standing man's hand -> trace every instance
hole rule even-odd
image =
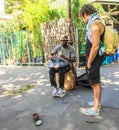
[[[91,64],[88,60],[87,64],[87,68],[90,69],[91,68]]]

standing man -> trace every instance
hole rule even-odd
[[[66,73],[71,69],[72,69],[73,62],[77,61],[76,60],[76,56],[74,48],[68,44],[68,36],[66,35],[62,35],[60,39],[61,44],[58,45],[52,50],[51,55],[51,60],[52,60],[57,57],[62,59],[66,61],[68,61],[68,65],[64,67],[61,67],[60,69],[60,67],[56,69],[57,68],[50,68],[49,73],[50,81],[52,87],[53,85],[54,89],[51,95],[61,97],[65,96],[64,83],[65,77],[65,73]],[[57,86],[56,81],[56,79],[55,74],[58,73],[59,75],[59,86]]]
[[[90,4],[85,4],[81,9],[79,13],[79,15],[87,26],[86,27],[86,33],[87,39],[85,51],[86,55],[86,71],[88,75],[89,79],[89,81],[93,90],[94,101],[92,102],[88,102],[88,105],[92,107],[83,112],[83,114],[89,116],[96,115],[100,115],[100,110],[101,92],[100,75],[100,67],[104,59],[104,58],[103,54],[99,55],[99,46],[101,41],[103,41],[104,29],[104,28],[103,24],[99,21],[100,17],[97,14],[97,12],[95,8]]]

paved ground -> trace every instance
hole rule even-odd
[[[48,75],[48,69],[43,66],[23,66],[25,67],[17,66],[12,66],[8,67],[4,66],[0,66],[0,130],[93,130],[119,130],[119,73],[119,64],[111,64],[106,66],[102,66],[101,70],[102,88],[103,86],[102,93],[102,112],[101,116],[89,117],[82,115],[81,111],[88,107],[87,102],[93,99],[92,94],[92,90],[90,89],[79,86],[74,90],[67,93],[67,96],[63,98],[54,98],[51,96],[52,88],[50,87]],[[30,83],[34,83],[36,85],[31,89],[23,94],[12,95],[8,95],[4,92],[9,92],[7,91],[21,88]],[[41,126],[37,127],[32,119],[32,113],[38,112],[43,123]],[[84,68],[77,68],[77,74],[80,75],[84,70]]]

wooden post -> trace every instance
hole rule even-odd
[[[72,40],[74,44],[74,47],[76,51],[77,61],[77,66],[79,66],[79,50],[78,47],[79,49],[78,44],[78,39],[76,42],[75,37],[74,33],[75,35],[74,31],[74,27],[71,13],[71,0],[66,1],[68,2],[68,15],[69,29],[69,40]]]
[[[73,40],[74,43],[74,38],[73,33],[74,35],[73,30],[73,23],[71,13],[71,0],[68,0],[68,18],[69,32],[69,39],[72,40]]]

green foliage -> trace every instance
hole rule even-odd
[[[86,26],[79,16],[79,12],[81,8],[84,4],[86,4],[87,1],[85,0],[72,0],[72,6],[71,7],[72,11],[72,15],[74,24],[76,27],[77,29],[78,27],[79,41],[79,45],[81,49],[81,44],[85,42],[85,26]]]
[[[6,5],[5,9],[7,13],[12,13],[15,17],[15,22],[19,30],[30,30],[32,34],[31,35],[31,42],[33,50],[33,57],[36,57],[38,55],[43,55],[43,45],[41,39],[40,24],[44,22],[47,22],[51,20],[56,20],[60,18],[64,13],[61,13],[64,11],[61,11],[61,12],[56,9],[49,9],[49,7],[48,0],[19,0],[8,0]]]
[[[86,4],[87,0],[72,0],[72,15],[75,26],[80,27],[85,27],[84,23],[82,21],[79,17],[79,10],[81,9],[82,5]]]
[[[64,9],[64,7],[56,9],[50,9],[48,12],[48,16],[47,16],[49,19],[49,21],[53,20],[57,20],[61,18],[66,18],[67,16],[67,11],[68,10]]]
[[[86,30],[85,29],[86,25],[85,24],[79,16],[79,12],[83,5],[86,4],[87,4],[87,0],[72,0],[71,6],[72,10],[72,14],[74,25],[78,28],[79,38],[79,50],[82,51],[83,50],[84,51],[85,40],[86,34]],[[100,13],[104,12],[104,11],[101,5],[96,3],[93,4],[98,11]]]
[[[49,18],[49,22],[51,20],[56,20],[60,18],[60,15],[56,9],[50,9],[52,10],[48,10],[48,12],[47,17]]]
[[[102,13],[104,13],[105,12],[101,4],[97,3],[95,3],[91,4],[96,8],[99,14]]]
[[[67,10],[67,6],[50,9],[49,6],[48,0],[7,0],[7,4],[5,5],[5,9],[7,13],[13,14],[15,18],[14,21],[13,25],[12,26],[9,22],[7,29],[9,29],[8,32],[13,29],[17,31],[23,30],[28,31],[29,29],[31,33],[30,40],[32,45],[31,45],[33,49],[33,57],[35,57],[39,55],[43,55],[43,46],[41,38],[40,25],[41,23],[50,21],[51,20],[56,20],[62,17],[65,18],[68,16]],[[85,25],[79,17],[78,14],[83,4],[87,3],[87,0],[71,0],[72,14],[74,24],[78,29],[79,27],[80,42],[84,42],[85,36]],[[100,5],[98,4],[99,5],[95,5],[98,9],[101,8],[101,12],[103,11]]]
[[[10,14],[22,9],[22,2],[23,4],[25,0],[7,0],[5,6],[5,12],[8,14]]]
[[[15,22],[16,21],[13,20],[3,23],[0,24],[1,31],[3,31],[5,36],[9,36],[9,34],[17,30],[15,23]]]
[[[60,15],[60,19],[62,17],[63,18],[67,18],[68,17],[67,8],[65,7],[61,7],[56,10],[59,12]]]

